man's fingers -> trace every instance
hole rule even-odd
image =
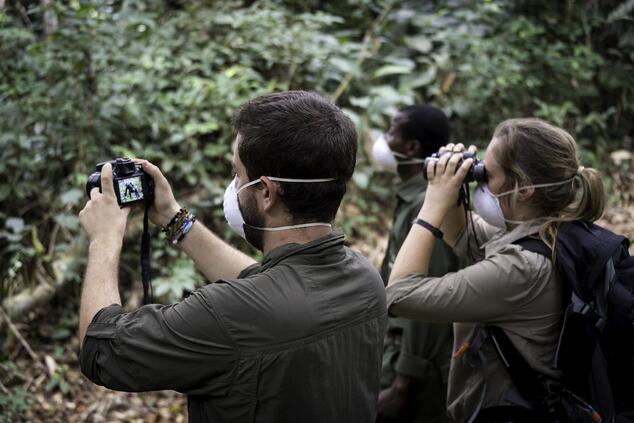
[[[468,149],[469,152],[476,154],[478,150],[476,146],[474,145],[470,145]]]
[[[159,178],[163,176],[160,170],[157,166],[146,160],[140,160],[139,162],[142,166],[144,171],[154,179],[155,179]]]
[[[95,187],[91,189],[90,194],[90,198],[91,200],[97,198],[98,195],[101,195],[100,191],[98,187]]]
[[[110,163],[106,163],[103,167],[101,173],[101,190],[102,194],[116,198],[115,194],[113,182],[112,167]]]

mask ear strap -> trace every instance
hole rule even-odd
[[[237,194],[244,189],[248,187],[256,184],[262,182],[261,179],[256,179],[252,181],[251,181],[237,189],[236,194]]]
[[[325,222],[310,222],[308,223],[293,225],[274,227],[257,227],[244,223],[248,226],[254,229],[264,231],[272,232],[283,231],[292,229],[296,229],[312,227],[325,227],[332,228],[332,224]]]
[[[395,152],[391,150],[392,155],[397,158],[406,159],[406,160],[401,161],[397,161],[398,166],[399,165],[408,164],[415,164],[424,163],[424,159],[415,158],[411,158],[406,155],[401,153]]]
[[[302,183],[321,182],[325,182],[334,181],[337,179],[335,178],[328,178],[306,179],[284,178],[276,177],[272,177],[268,176],[269,179],[274,181],[283,182],[295,182]]]
[[[558,182],[546,183],[539,184],[529,185],[511,190],[495,195],[493,195],[497,198],[508,195],[514,193],[517,189],[517,191],[521,191],[530,188],[542,188],[552,186],[564,185],[565,184],[574,181],[576,174],[575,177],[570,178],[566,180]]]

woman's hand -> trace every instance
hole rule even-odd
[[[427,166],[427,173],[428,185],[423,206],[419,215],[422,217],[423,213],[437,224],[442,223],[442,219],[450,209],[456,207],[460,188],[466,176],[473,164],[474,160],[470,158],[462,161],[465,146],[461,143],[456,144],[450,143],[439,150],[440,157],[435,161],[434,166]],[[470,146],[469,151],[475,154],[478,149],[474,146]]]
[[[450,235],[452,245],[455,238],[455,231],[461,230],[464,226],[464,217],[457,206],[458,194],[463,181],[473,163],[473,159],[468,159],[458,166],[465,148],[462,144],[449,144],[439,150],[440,157],[434,165],[427,166],[428,185],[423,205],[417,217],[439,229],[444,221],[451,226]],[[427,274],[435,240],[434,233],[425,227],[414,224],[397,255],[391,273],[388,286],[394,283],[404,276],[410,273],[420,273]],[[469,151],[476,153],[475,147],[470,147]]]

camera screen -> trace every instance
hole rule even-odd
[[[121,205],[122,204],[144,199],[143,189],[142,185],[141,176],[134,176],[134,177],[122,179],[118,180],[119,193]]]

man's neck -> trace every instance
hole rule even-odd
[[[275,232],[265,232],[263,242],[263,254],[265,255],[276,248],[288,244],[304,244],[328,235],[332,233],[332,228],[324,226],[315,226],[317,227],[298,228]]]

